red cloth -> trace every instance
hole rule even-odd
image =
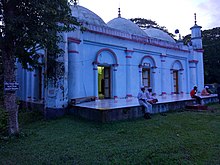
[[[191,89],[190,96],[193,97],[194,97],[196,93],[197,92],[193,89],[192,91]]]

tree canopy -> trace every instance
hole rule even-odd
[[[169,32],[168,31],[166,27],[165,26],[161,26],[157,24],[157,22],[150,19],[140,18],[131,18],[130,20],[139,26],[140,28],[145,29],[149,27],[152,27],[157,28],[167,33],[172,37],[176,36],[175,35]]]
[[[63,39],[59,35],[55,35],[63,31],[74,30],[75,26],[73,25],[79,25],[74,17],[71,16],[71,12],[67,0],[58,0],[54,1],[48,0],[40,1],[42,0],[1,0],[0,6],[1,10],[1,20],[4,24],[0,25],[1,32],[0,37],[0,41],[1,49],[4,51],[2,52],[10,50],[19,60],[26,69],[29,63],[30,67],[35,65],[37,61],[33,56],[37,50],[46,48],[50,50],[49,52],[55,54],[60,52],[57,43]]]
[[[62,52],[58,45],[62,40],[61,32],[74,30],[76,26],[80,25],[72,15],[69,5],[68,0],[53,0],[55,1],[47,0],[0,0],[0,48],[2,55],[3,66],[4,76],[4,82],[16,82],[15,73],[15,61],[17,58],[24,68],[28,68],[30,69],[39,65],[38,60],[38,56],[36,56],[36,51],[46,48],[48,53],[49,57],[55,56]],[[19,131],[18,127],[17,110],[16,98],[15,91],[11,91],[9,92],[5,92],[4,101],[4,106],[6,110],[9,114],[9,134],[15,134]]]
[[[219,70],[220,62],[220,27],[219,27],[208,30],[204,30],[202,33],[203,37],[204,57],[204,61],[205,75],[205,83],[220,83],[220,68]]]

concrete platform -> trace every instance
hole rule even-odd
[[[90,102],[83,103],[72,106],[68,109],[68,113],[77,116],[90,120],[101,122],[108,122],[121,120],[138,118],[143,116],[143,107],[139,105],[137,98],[129,98],[125,99],[121,98],[123,99],[114,99],[98,100]],[[158,103],[154,104],[153,105],[152,114],[159,113],[163,113],[169,111],[174,111],[180,109],[182,109],[189,105],[193,105],[197,103],[196,102],[194,98],[193,100],[188,94],[181,94],[177,95],[168,95],[158,96]],[[208,96],[201,96],[203,104],[213,103],[218,101],[217,95],[212,95]]]

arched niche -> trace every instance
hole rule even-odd
[[[116,55],[115,52],[108,48],[104,48],[102,49],[101,49],[97,52],[94,62],[94,64],[100,65],[98,64],[107,64],[112,65],[110,64],[118,65],[118,60]]]

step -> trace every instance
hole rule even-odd
[[[208,106],[204,105],[200,105],[196,104],[197,105],[188,105],[185,107],[186,109],[195,110],[208,110]]]

